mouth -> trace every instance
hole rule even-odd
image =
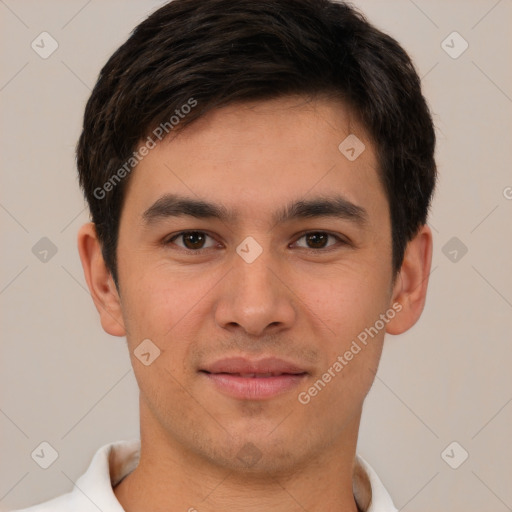
[[[266,378],[283,376],[296,375],[305,375],[307,372],[292,373],[280,372],[258,373],[240,373],[220,372],[212,373],[204,370],[200,370],[204,373],[211,375],[220,375],[235,376],[245,378]]]
[[[272,398],[290,391],[297,386],[308,376],[308,372],[294,364],[279,359],[269,358],[258,361],[252,361],[241,358],[230,358],[221,360],[199,371],[216,390],[227,396],[241,400],[262,400]]]

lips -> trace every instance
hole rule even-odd
[[[293,363],[281,359],[270,357],[262,359],[258,361],[251,360],[239,357],[222,359],[211,364],[201,370],[213,374],[218,374],[223,373],[237,375],[249,378],[266,377],[272,377],[286,374],[291,375],[295,375],[307,373],[306,370]]]
[[[309,373],[294,363],[275,358],[268,358],[257,361],[253,361],[242,358],[230,358],[220,360],[200,370],[216,390],[227,396],[241,400],[261,400],[271,398],[289,391],[300,384]]]
[[[273,377],[282,375],[286,375],[288,373],[275,372],[272,372],[268,373],[231,373],[233,374],[227,373],[229,375],[236,375],[245,378],[260,378]]]

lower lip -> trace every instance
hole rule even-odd
[[[270,398],[291,390],[299,385],[305,378],[307,374],[297,374],[299,375],[286,374],[270,377],[242,377],[238,375],[226,374],[221,373],[217,374],[202,372],[217,388],[220,392],[235,398],[245,400],[260,400]]]

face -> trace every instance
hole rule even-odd
[[[319,99],[309,102],[291,98],[229,106],[212,112],[173,138],[160,143],[139,163],[128,184],[121,217],[117,252],[120,307],[141,400],[141,430],[211,463],[239,470],[277,472],[320,456],[327,447],[339,443],[358,420],[364,398],[370,389],[381,353],[386,323],[399,312],[393,308],[391,233],[388,201],[378,178],[374,147],[341,102]],[[366,147],[354,161],[350,147],[343,152],[337,146],[353,133]],[[142,341],[160,350],[158,357],[150,350],[144,365],[136,355]]]

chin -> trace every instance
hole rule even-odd
[[[263,479],[275,478],[289,472],[294,473],[298,467],[311,461],[311,454],[303,442],[294,435],[284,431],[279,435],[269,436],[270,429],[265,431],[253,432],[228,438],[228,443],[224,446],[209,447],[208,458],[215,464],[237,473],[255,476],[261,475]],[[276,423],[272,426],[275,430]]]

